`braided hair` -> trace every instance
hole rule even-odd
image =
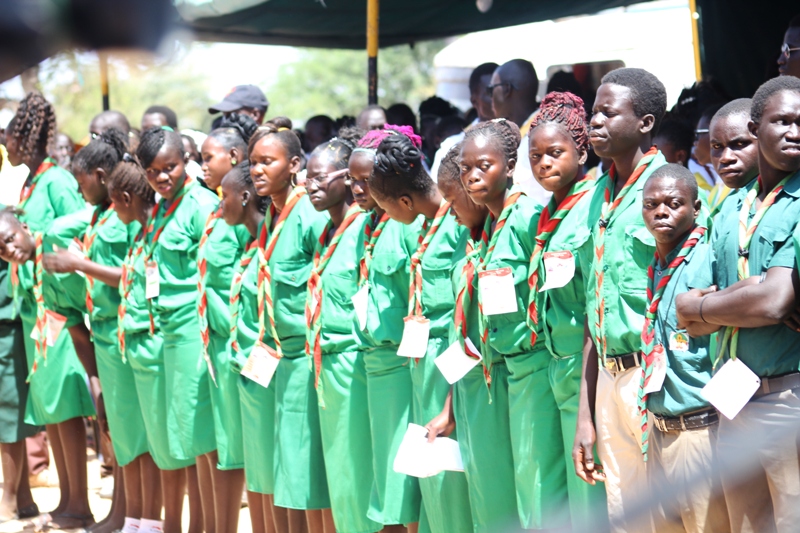
[[[517,152],[521,139],[520,131],[517,125],[510,121],[501,118],[489,121],[481,122],[469,128],[466,132],[464,142],[480,137],[486,139],[502,152],[505,157],[506,164],[512,160],[516,161],[517,157]]]
[[[114,168],[107,179],[106,186],[110,195],[115,192],[120,193],[126,192],[130,195],[139,197],[148,205],[155,205],[155,191],[149,185],[146,176],[146,172],[136,157],[128,153],[124,153],[120,161]]]
[[[460,154],[462,147],[463,141],[451,147],[441,161],[438,172],[437,180],[439,184],[454,184],[463,187],[460,177]]]
[[[177,132],[159,127],[155,127],[143,132],[136,153],[140,163],[145,168],[151,165],[160,150],[166,145],[170,148],[174,148],[182,157],[183,151],[183,145],[181,136]]]
[[[110,128],[93,140],[76,154],[72,164],[73,172],[77,173],[80,172],[87,173],[99,168],[103,169],[107,174],[113,171],[116,165],[120,162],[127,151],[126,140],[126,134],[115,128]]]
[[[271,197],[267,196],[262,197],[258,195],[255,189],[250,171],[249,162],[246,160],[234,166],[223,178],[223,181],[230,181],[242,190],[246,190],[250,192],[252,197],[258,202],[258,208],[261,213],[265,214],[271,203]]]
[[[357,127],[341,128],[337,136],[324,143],[317,146],[312,152],[309,158],[318,157],[325,154],[337,170],[345,168],[348,166],[350,156],[360,140],[364,136],[364,131]]]
[[[399,133],[409,138],[416,147],[420,148],[422,144],[422,138],[415,134],[412,126],[407,126],[387,124],[383,129],[369,130],[358,142],[358,147],[363,148],[376,150],[383,140],[392,135]]]
[[[244,114],[232,113],[221,121],[220,126],[212,131],[209,136],[218,141],[226,151],[236,148],[240,150],[244,155],[247,151],[247,146],[250,139],[259,127],[253,118]]]
[[[258,127],[249,140],[247,152],[249,156],[258,142],[269,135],[275,135],[286,151],[289,158],[298,157],[302,159],[303,155],[302,145],[299,137],[292,129],[292,123],[290,119],[286,117],[276,117],[266,122],[263,126]]]
[[[537,113],[532,120],[528,135],[532,136],[534,131],[538,126],[551,123],[561,125],[571,136],[579,152],[584,152],[588,150],[589,142],[586,120],[586,114],[583,100],[575,94],[568,92],[550,92],[544,98]]]
[[[39,91],[32,91],[21,101],[15,115],[9,124],[10,135],[19,141],[21,158],[24,163],[29,163],[37,156],[45,155],[49,152],[48,148],[53,144],[56,132],[56,117],[53,105],[45,99]]]
[[[370,189],[382,196],[394,199],[414,193],[426,195],[433,189],[434,183],[423,167],[421,149],[412,138],[404,134],[394,133],[385,137],[380,143],[377,150],[373,172],[369,182]]]

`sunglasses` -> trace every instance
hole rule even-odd
[[[781,52],[785,59],[789,59],[792,52],[800,50],[800,47],[792,48],[791,49],[788,43],[784,43],[781,48]]]

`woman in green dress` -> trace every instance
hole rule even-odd
[[[308,289],[306,308],[307,332],[307,355],[313,359],[318,399],[322,441],[334,522],[339,533],[366,533],[380,531],[384,525],[367,518],[373,479],[372,450],[367,399],[366,371],[363,354],[359,349],[351,327],[354,310],[352,299],[358,289],[358,258],[356,254],[357,242],[362,238],[365,215],[360,207],[352,202],[347,185],[348,159],[363,131],[353,129],[340,131],[337,137],[314,148],[307,165],[306,186],[311,203],[318,212],[328,212],[329,220],[316,246]]]
[[[93,349],[88,330],[78,316],[83,312],[76,308],[68,328],[69,332],[63,331],[50,349],[52,363],[31,376],[26,412],[26,422],[36,425],[46,425],[60,482],[62,496],[57,507],[36,522],[42,524],[55,520],[60,527],[81,527],[94,522],[88,507],[86,472],[85,426],[81,417],[95,413],[85,384],[87,371],[96,397],[99,384],[91,355]],[[20,219],[34,233],[47,233],[55,218],[84,209],[85,205],[72,175],[59,167],[47,155],[56,131],[56,119],[53,106],[38,92],[31,92],[22,100],[6,131],[6,144],[9,162],[16,166],[24,163],[31,171],[20,194]],[[36,309],[22,305],[23,331],[29,368],[33,366],[36,356],[35,346],[30,337]],[[24,270],[32,275],[24,280],[32,284],[34,269],[29,265]],[[12,266],[12,282],[17,277]],[[78,283],[83,281],[77,276],[72,276]],[[26,323],[26,314],[31,320]]]
[[[448,332],[453,315],[454,299],[450,281],[455,246],[462,232],[450,210],[450,205],[443,198],[422,165],[421,142],[418,136],[397,134],[386,137],[378,147],[370,187],[371,195],[394,221],[407,225],[415,225],[420,217],[424,220],[411,256],[406,324],[403,337],[411,336],[409,324],[424,324],[428,333],[427,341],[416,353],[404,352],[399,359],[407,361],[411,368],[413,390],[412,421],[419,425],[425,425],[442,410],[451,387],[433,361],[450,346]],[[420,531],[431,531],[435,533],[472,531],[472,523],[466,479],[462,472],[443,472],[436,475],[419,480],[423,503],[420,514]]]
[[[258,297],[263,298],[265,327],[275,347],[259,343],[260,352],[279,361],[273,377],[276,397],[275,405],[274,505],[288,510],[288,532],[303,530],[303,518],[312,533],[318,533],[333,527],[322,446],[317,395],[305,351],[306,332],[304,315],[308,281],[315,247],[327,223],[327,217],[314,209],[303,187],[293,187],[294,178],[301,166],[302,149],[298,136],[291,131],[291,121],[280,116],[259,128],[250,140],[249,153],[252,179],[258,196],[271,198],[271,205],[258,239],[258,255],[262,281]]]

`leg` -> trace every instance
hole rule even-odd
[[[333,520],[332,509],[323,509],[322,513],[324,532],[327,533],[336,533],[334,522]]]
[[[284,509],[275,508],[273,495],[262,495],[262,504],[264,511],[264,528],[267,533],[280,533],[288,530],[288,522]]]
[[[277,530],[280,531],[285,531],[288,533],[308,533],[307,525],[306,512],[301,510],[274,507],[276,509],[280,509],[285,512],[287,528],[284,530]]]
[[[322,514],[322,510],[308,510],[305,512],[306,516],[306,521],[308,528],[308,533],[324,533],[324,527]]]
[[[252,533],[273,533],[274,529],[268,531],[265,526],[265,508],[263,502],[263,495],[255,492],[247,491],[248,507],[250,515]],[[272,521],[270,516],[270,522]]]
[[[199,483],[198,468],[195,464],[186,468],[186,474],[188,494],[190,518],[188,533],[202,533],[203,529],[203,504],[198,485]]]
[[[49,441],[59,480],[60,498],[59,502],[55,509],[48,513],[52,516],[61,513],[69,500],[69,492],[70,488],[68,482],[69,478],[67,473],[66,464],[67,460],[65,457],[58,429],[58,425],[55,424],[46,426]]]
[[[160,470],[161,476],[162,493],[164,502],[164,533],[182,533],[182,512],[187,480],[186,468],[175,470]]]
[[[197,490],[199,494],[202,513],[203,530],[207,533],[216,533],[215,502],[215,496],[217,489],[214,484],[214,477],[212,472],[216,467],[216,460],[212,465],[211,453],[196,457],[197,486]],[[192,509],[191,496],[190,497],[190,510]],[[190,482],[190,491],[192,490]]]
[[[47,440],[47,434],[44,430],[37,434],[26,439],[26,450],[29,474],[35,477],[50,466],[50,457]]]
[[[214,495],[216,531],[220,532],[237,531],[241,504],[241,496],[244,485],[244,469],[220,470],[216,468],[218,460],[216,451],[206,455],[209,459],[214,487]]]
[[[85,527],[94,523],[88,500],[87,460],[86,451],[86,435],[84,423],[82,418],[77,417],[58,424],[57,425],[58,434],[60,439],[67,478],[66,484],[69,488],[69,498],[61,513],[56,519],[59,526],[63,528],[76,527]],[[62,479],[62,491],[65,483]]]
[[[387,525],[380,531],[383,533],[405,533],[411,529],[407,528],[403,525]]]
[[[123,474],[125,494],[125,517],[139,518],[142,517],[143,505],[143,501],[141,488],[142,484],[141,467],[140,467],[142,456],[140,456],[124,467],[118,467]]]
[[[142,510],[138,517],[151,520],[161,520],[162,498],[162,494],[160,478],[160,473],[151,456],[148,452],[138,458],[140,469],[141,486],[137,489],[140,492],[142,501]]]
[[[14,443],[4,443],[0,444],[0,453],[2,457],[3,492],[0,502],[0,521],[9,520],[13,518],[17,511],[19,497],[30,498],[31,501],[26,504],[20,503],[19,507],[24,507],[32,502],[29,485],[26,495],[20,494],[18,490],[20,487],[25,468],[25,440]]]
[[[124,525],[126,514],[126,502],[125,497],[126,493],[125,486],[125,477],[121,468],[116,465],[113,473],[114,487],[111,507],[108,514],[105,518],[88,529],[91,533],[110,533],[116,531]]]

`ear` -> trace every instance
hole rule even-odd
[[[129,192],[122,192],[122,195],[121,195],[123,202],[126,206],[130,206],[132,202],[132,198]]]
[[[101,184],[105,186],[106,184],[106,180],[107,174],[105,170],[101,168],[97,168],[95,171],[95,174],[100,184]]]
[[[583,166],[586,162],[588,158],[588,152],[587,148],[584,147],[579,150],[579,159],[578,161],[579,165]]]
[[[647,114],[640,119],[640,124],[639,129],[640,133],[645,134],[652,133],[655,123],[655,117],[651,114]]]
[[[414,203],[413,198],[407,195],[402,195],[398,200],[398,204],[404,209],[410,210],[410,211],[414,209]]]
[[[758,130],[758,124],[757,124],[751,120],[749,120],[747,126],[748,130],[753,138],[757,139],[758,135],[757,136]]]
[[[702,201],[698,198],[694,203],[694,217],[695,221],[698,217],[702,206]]]
[[[295,174],[299,173],[302,169],[302,164],[303,162],[300,156],[293,156],[290,161],[290,173]]]
[[[244,203],[248,203],[251,197],[251,194],[249,190],[246,190],[242,192],[242,200]]]
[[[507,165],[507,178],[512,178],[516,167],[517,160],[514,158],[508,160]]]
[[[238,162],[240,162],[244,160],[244,159],[241,152],[238,148],[234,147],[234,148],[229,149],[228,154],[231,159],[235,159]]]

